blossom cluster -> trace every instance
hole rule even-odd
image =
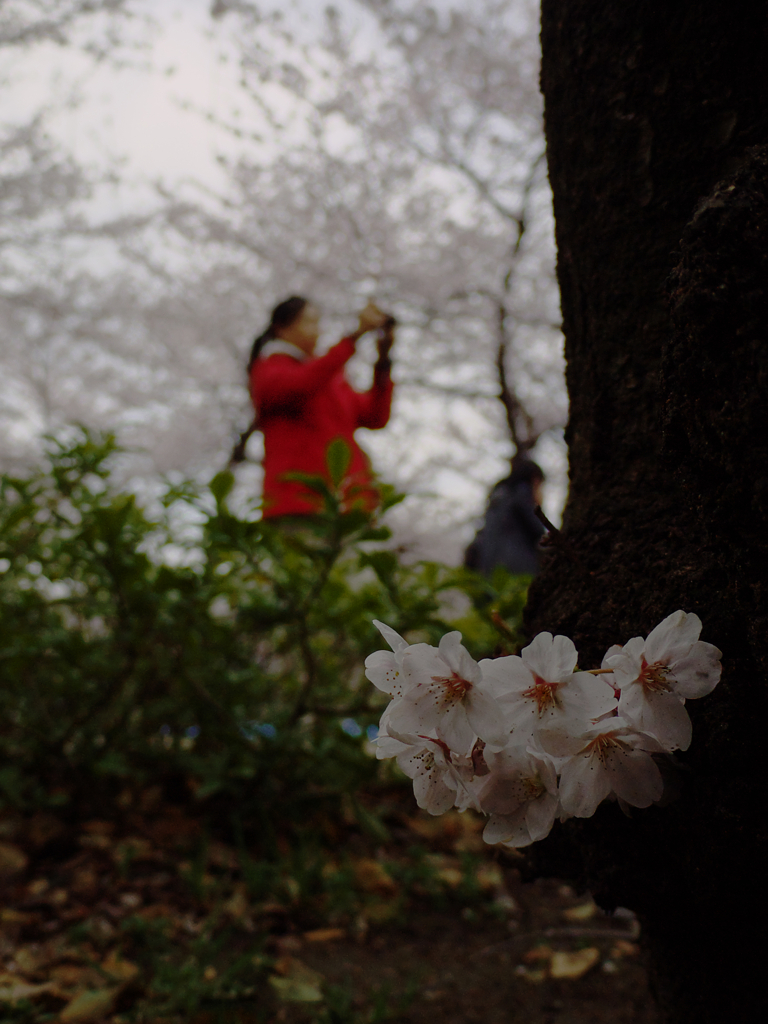
[[[483,834],[486,841],[520,848],[547,836],[557,818],[590,817],[604,799],[617,799],[623,806],[646,807],[660,799],[664,787],[657,756],[689,748],[692,728],[685,701],[709,694],[719,682],[721,651],[699,639],[702,624],[698,616],[679,610],[668,616],[645,637],[609,648],[599,670],[578,671],[576,645],[565,636],[542,632],[520,654],[476,663],[462,645],[459,631],[445,634],[437,648],[423,643],[409,644],[386,624],[375,622],[392,651],[379,651],[366,658],[366,675],[373,684],[393,698],[381,717],[376,756],[395,759],[412,781],[418,805],[433,814],[472,807],[490,817]]]

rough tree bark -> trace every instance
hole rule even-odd
[[[624,817],[616,804],[603,805],[593,819],[559,826],[536,854],[539,871],[581,878],[605,905],[628,905],[642,915],[662,1019],[680,1024],[764,1019],[766,813],[762,769],[768,676],[768,61],[767,4],[723,0],[629,3],[625,0],[543,0],[542,69],[550,177],[553,186],[570,402],[571,487],[562,536],[584,565],[583,572],[557,550],[530,592],[528,631],[550,630],[574,637],[584,667],[597,664],[608,644],[645,633],[676,607],[701,615],[705,639],[723,649],[723,681],[710,697],[688,705],[694,725],[692,748],[680,758],[676,800]]]

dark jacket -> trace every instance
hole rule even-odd
[[[511,482],[506,478],[495,485],[491,493],[483,525],[468,548],[465,560],[466,566],[489,577],[498,564],[504,566],[513,573],[534,575],[539,569],[538,542],[546,530],[534,513],[535,504],[530,483],[526,481]]]

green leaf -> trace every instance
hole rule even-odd
[[[385,526],[368,527],[358,538],[362,541],[378,541],[389,540],[392,536],[392,532],[390,528]]]
[[[326,482],[321,476],[317,475],[300,472],[287,472],[282,475],[283,480],[300,482],[309,489],[314,491],[328,498],[334,498]]]
[[[379,578],[385,585],[390,583],[398,565],[396,556],[392,552],[386,551],[376,551],[372,552],[365,552],[360,555],[360,566],[371,566]]]
[[[346,441],[342,438],[337,438],[330,442],[326,451],[326,461],[331,479],[336,487],[338,488],[345,477],[351,460],[351,450]]]
[[[225,470],[218,473],[214,476],[209,485],[210,490],[218,506],[222,505],[231,491],[235,483],[234,475],[229,471]]]
[[[355,816],[362,830],[377,842],[382,843],[390,842],[391,834],[379,815],[368,810],[354,797],[352,797],[352,805]]]
[[[391,485],[384,483],[377,484],[379,490],[382,510],[386,511],[400,503],[408,496],[405,493],[399,492]]]

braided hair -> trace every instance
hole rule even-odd
[[[271,314],[269,325],[254,341],[247,366],[249,374],[253,365],[266,343],[275,338],[279,329],[286,328],[292,325],[301,315],[308,303],[308,299],[298,296],[292,296],[276,305]]]
[[[275,338],[277,330],[288,327],[296,321],[308,304],[308,300],[299,296],[292,296],[277,305],[272,311],[269,324],[266,329],[254,340],[247,366],[248,376],[266,343]],[[246,456],[246,446],[250,437],[258,428],[258,411],[250,426],[241,434],[232,451],[229,465],[234,466],[244,461]]]

